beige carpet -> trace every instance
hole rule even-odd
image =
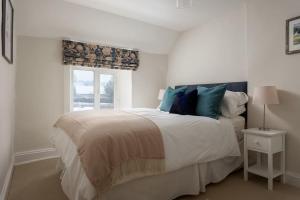
[[[239,171],[230,175],[230,176],[220,183],[216,184],[212,184],[207,187],[207,192],[203,193],[198,196],[191,196],[178,198],[177,200],[300,200],[300,189],[278,183],[275,184],[273,193],[267,190],[267,180],[256,176],[249,176],[249,181],[244,183],[242,173],[243,172]],[[15,168],[10,189],[8,196],[8,200],[67,200],[67,199],[60,187],[59,176],[55,170],[56,164],[56,159],[50,159],[29,164],[18,166]]]

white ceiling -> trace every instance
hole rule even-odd
[[[221,16],[223,14],[230,11],[234,7],[239,5],[244,0],[193,0],[193,8],[177,9],[176,6],[176,0],[65,0],[65,1],[78,4],[80,5],[97,9],[107,12],[130,18],[178,31],[184,31],[192,28],[202,24],[215,17]]]
[[[62,0],[15,0],[18,11],[16,17],[16,34],[19,36],[28,36],[33,37],[62,39],[62,38],[99,43],[100,44],[118,46],[137,49],[143,52],[159,54],[168,54],[177,38],[179,34],[175,31],[128,18],[113,14],[66,2]]]

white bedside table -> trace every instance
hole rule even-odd
[[[248,179],[248,172],[267,178],[268,178],[268,189],[271,190],[273,189],[273,179],[279,176],[283,176],[281,178],[282,183],[285,183],[285,136],[287,132],[282,130],[260,130],[257,128],[247,129],[241,131],[244,133],[244,180],[247,181]],[[252,166],[248,166],[248,150],[251,150],[257,152],[257,163]],[[279,170],[273,168],[273,154],[277,153],[281,151],[281,161]],[[261,153],[264,153],[268,155],[268,167],[263,167],[261,163]]]

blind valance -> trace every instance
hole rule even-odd
[[[135,50],[131,50],[127,49],[110,47],[93,44],[89,44],[81,42],[74,41],[68,40],[63,40],[63,63],[66,65],[75,65],[91,67],[105,68],[116,69],[133,70],[137,70],[139,63],[139,52]]]

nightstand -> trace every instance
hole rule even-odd
[[[282,130],[260,130],[257,128],[247,129],[241,131],[244,133],[244,180],[247,181],[248,179],[248,172],[267,178],[268,178],[268,189],[271,190],[273,189],[273,179],[279,176],[283,176],[281,178],[282,183],[285,183],[285,136],[287,132]],[[248,166],[248,150],[257,152],[257,160],[256,165]],[[273,164],[273,155],[280,152],[281,155],[280,169],[274,169]],[[267,167],[264,167],[261,162],[261,153],[267,154],[268,158],[268,163]]]

